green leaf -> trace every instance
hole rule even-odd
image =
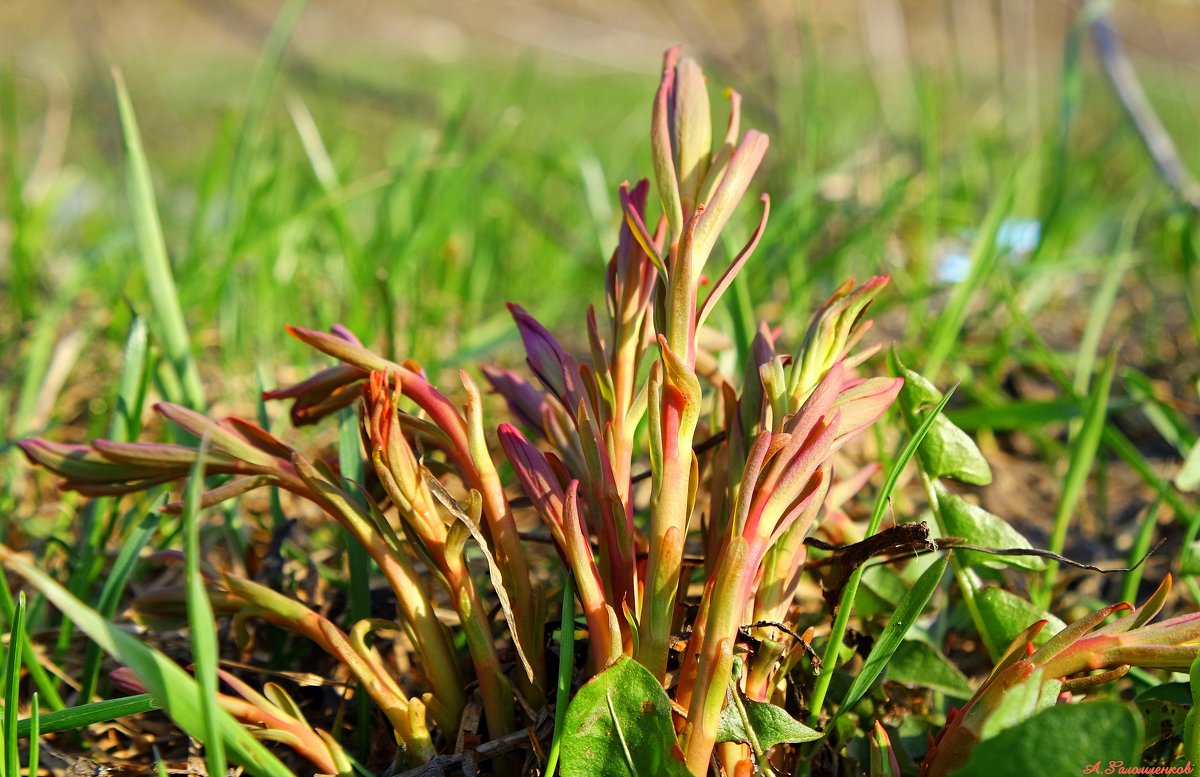
[[[1082,411],[1078,402],[1071,400],[1049,400],[1045,401],[1019,401],[998,405],[980,405],[948,411],[947,415],[956,426],[968,432],[986,428],[996,431],[1008,431],[1040,428],[1050,424],[1069,421],[1080,416]]]
[[[43,734],[47,734],[82,728],[96,723],[110,721],[125,716],[143,713],[161,708],[161,704],[149,693],[94,702],[47,713],[41,714],[39,718],[39,731]],[[26,718],[19,721],[18,738],[30,738],[32,734],[32,718]]]
[[[168,256],[149,168],[135,114],[120,70],[114,70],[113,75],[126,155],[128,197],[134,217],[143,266],[155,315],[156,335],[160,338],[169,361],[182,386],[183,396],[170,399],[181,399],[194,410],[205,405],[202,385],[197,367],[192,355],[188,331]]]
[[[967,699],[972,695],[973,691],[965,675],[934,646],[920,640],[908,640],[901,643],[887,666],[886,678],[891,681],[910,686],[921,686],[956,698]]]
[[[1004,589],[989,587],[982,591],[977,600],[981,616],[990,633],[994,634],[1001,645],[1007,645],[1029,626],[1039,620],[1046,619],[1049,623],[1034,640],[1035,646],[1039,646],[1056,633],[1067,627],[1064,622],[1025,599]]]
[[[933,427],[918,452],[922,467],[931,477],[945,477],[973,485],[987,485],[993,480],[989,465],[970,436],[956,426],[946,416],[939,416],[935,421]],[[922,411],[920,415],[924,416],[927,411]]]
[[[1139,705],[1158,702],[1165,702],[1185,706],[1191,706],[1193,702],[1191,689],[1188,682],[1166,682],[1150,687],[1136,695],[1133,700],[1135,704]]]
[[[560,755],[563,739],[573,665],[570,659],[574,654],[574,602],[575,590],[574,577],[568,574],[564,579],[562,607],[559,636],[559,668],[557,681],[553,736],[546,767],[544,773],[547,777],[554,777]]]
[[[1145,722],[1144,733],[1145,738],[1144,747],[1150,747],[1165,740],[1177,737],[1183,737],[1186,729],[1186,718],[1192,707],[1192,699],[1188,683],[1165,683],[1148,690],[1153,691],[1164,690],[1157,693],[1141,693],[1133,700]]]
[[[820,739],[824,734],[801,723],[785,710],[773,704],[754,701],[743,697],[741,701],[744,706],[749,723],[761,747],[765,750],[781,743],[801,743]],[[749,737],[736,706],[731,704],[722,709],[716,739],[717,743],[732,742],[749,743]]]
[[[1073,775],[1082,773],[1097,764],[1096,773],[1102,773],[1112,761],[1133,765],[1140,763],[1142,725],[1139,714],[1126,704],[1111,700],[1084,703],[1055,705],[975,746],[967,763],[953,773],[954,777],[1026,777],[1030,775]]]
[[[923,470],[931,477],[947,477],[974,485],[987,485],[992,479],[990,468],[972,439],[945,416],[928,407],[945,401],[944,396],[929,379],[906,367],[893,349],[889,354],[890,370],[896,375],[904,379],[904,385],[898,397],[908,427],[913,430],[928,420],[931,413],[935,415],[933,424],[917,452]]]
[[[861,583],[853,604],[859,618],[868,619],[891,614],[910,587],[910,583],[892,568],[884,565],[876,565],[866,569],[861,579]]]
[[[936,489],[947,536],[964,537],[968,543],[979,546],[999,549],[1032,548],[1027,539],[1003,519],[940,487]],[[969,566],[984,565],[995,567],[1006,566],[1033,571],[1041,571],[1045,566],[1044,560],[1035,556],[1006,556],[989,554],[959,549],[956,553],[962,563]]]
[[[561,750],[561,774],[566,777],[690,777],[677,744],[671,717],[670,701],[656,678],[645,668],[628,657],[622,657],[582,687],[568,707]]]
[[[892,365],[899,377],[903,377],[905,382],[903,390],[906,394],[909,405],[916,410],[939,403],[943,396],[932,382],[919,373],[904,366],[893,353]]]
[[[1189,672],[1189,683],[1193,703],[1185,718],[1183,742],[1183,756],[1193,763],[1200,762],[1200,655],[1193,662]]]
[[[13,777],[19,777],[20,771],[18,744],[18,694],[20,682],[21,653],[23,645],[24,626],[26,614],[26,598],[23,591],[18,594],[15,613],[11,626],[5,663],[4,686],[4,710],[3,731],[4,753],[3,758],[4,774]]]
[[[227,772],[224,742],[220,736],[217,714],[220,709],[218,698],[218,667],[220,651],[217,641],[216,619],[201,570],[200,521],[200,500],[204,485],[204,460],[210,443],[206,435],[200,442],[199,454],[192,468],[184,493],[182,516],[185,552],[185,582],[189,629],[195,678],[199,689],[200,710],[203,726],[200,738],[206,743],[205,752],[206,765],[209,774],[220,775]]]
[[[953,394],[952,388],[932,411],[933,415],[927,418],[912,432],[912,436],[898,455],[891,463],[883,487],[879,493],[866,530],[866,536],[871,536],[878,532],[886,509],[891,504],[890,498],[904,469],[912,458]],[[832,667],[836,664],[836,656],[843,644],[843,639],[864,570],[864,566],[859,566],[850,575],[845,584],[839,608],[822,658],[824,665]],[[808,723],[815,724],[819,717],[833,672],[823,672],[817,677],[810,702],[812,711]],[[893,351],[891,357],[895,363],[899,363]]]
[[[875,643],[867,659],[846,694],[838,711],[839,716],[854,706],[883,672],[906,634],[918,618],[939,584],[949,562],[950,554],[945,553],[925,571],[900,602],[884,630]]]

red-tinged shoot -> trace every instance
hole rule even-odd
[[[1187,672],[1200,652],[1200,611],[1153,624],[1149,623],[1162,608],[1172,585],[1169,574],[1151,597],[1140,608],[1124,602],[1107,606],[1069,625],[1035,650],[1032,641],[1048,622],[1037,621],[1016,639],[972,698],[948,720],[922,764],[921,777],[943,777],[967,762],[988,717],[994,712],[1003,697],[1021,684],[1040,683],[1046,696],[1061,699],[1063,692],[1077,693],[1120,678],[1132,667]],[[1113,615],[1119,617],[1104,625]]]

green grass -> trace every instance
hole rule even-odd
[[[38,596],[25,608],[0,591],[6,624],[11,630],[4,736],[15,735],[15,678],[22,663],[42,705],[42,732],[59,730],[50,710],[83,709],[109,692],[99,647],[86,647],[78,694],[36,662],[28,634],[57,629],[56,661],[68,654],[76,627],[104,640],[106,650],[160,672],[157,655],[135,651],[113,629],[127,588],[147,572],[142,556],[181,532],[189,548],[189,578],[196,589],[202,534],[197,517],[164,519],[158,500],[84,502],[68,495],[51,511],[49,481],[28,471],[10,442],[29,434],[76,441],[98,434],[134,440],[151,399],[227,408],[268,420],[281,410],[247,404],[246,397],[315,366],[310,351],[286,336],[283,325],[346,325],[391,358],[417,360],[433,375],[484,359],[518,363],[517,337],[502,301],[517,301],[549,325],[582,332],[586,304],[604,304],[599,279],[617,229],[616,184],[650,168],[644,139],[656,74],[558,69],[543,60],[497,61],[478,56],[456,65],[368,62],[417,100],[380,111],[288,77],[280,57],[305,4],[289,1],[253,71],[233,65],[187,76],[195,88],[167,88],[185,76],[141,63],[118,74],[112,112],[96,112],[80,100],[66,160],[41,187],[28,187],[44,107],[33,81],[11,68],[0,72],[1,225],[11,237],[7,263],[0,265],[0,443],[0,523],[9,544],[28,551],[68,587],[45,595],[86,615],[63,619]],[[1040,519],[1051,549],[1071,555],[1075,527],[1102,470],[1130,470],[1154,505],[1137,525],[1131,560],[1157,542],[1157,522],[1166,511],[1192,540],[1200,530],[1195,496],[1172,487],[1170,470],[1196,443],[1196,421],[1179,407],[1196,407],[1197,371],[1176,362],[1197,355],[1200,224],[1171,198],[1079,47],[1078,31],[1067,46],[1062,94],[1042,79],[1045,125],[1017,138],[980,106],[1001,97],[1000,86],[960,74],[917,70],[918,125],[911,137],[887,134],[868,73],[806,53],[799,69],[781,56],[768,72],[736,75],[746,101],[744,122],[773,136],[760,187],[772,195],[772,217],[757,254],[709,321],[739,341],[720,364],[734,374],[761,313],[784,322],[784,340],[797,343],[810,311],[843,278],[890,272],[894,280],[875,310],[884,343],[894,340],[903,361],[941,384],[961,384],[947,417],[994,444],[1016,434],[1054,487],[1058,512]],[[186,687],[192,733],[262,755],[232,735],[207,701],[215,685],[216,645],[197,642],[200,682]],[[996,234],[1009,217],[1038,218],[1043,231],[1040,247],[1023,262],[1003,255]],[[1196,123],[1166,77],[1145,84],[1179,140],[1195,136]],[[963,284],[939,284],[934,271],[949,242],[974,260]],[[364,612],[369,563],[350,553],[351,610]],[[1116,419],[1142,418],[1174,451],[1170,456]],[[352,479],[357,429],[342,427],[343,474]],[[1036,377],[1043,394],[1015,396],[1012,376]],[[756,216],[748,208],[735,216],[733,234],[748,235]],[[273,494],[266,530],[283,526],[283,504]],[[1134,597],[1144,572],[1114,587],[1114,595]],[[1194,170],[1200,168],[1200,146],[1183,144]],[[718,247],[714,268],[738,249]],[[877,528],[886,503],[880,498],[870,526]],[[1051,569],[1039,602],[1050,606]]]

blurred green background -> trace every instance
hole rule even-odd
[[[782,324],[787,342],[796,343],[812,309],[843,279],[889,272],[895,281],[877,308],[881,343],[897,342],[907,362],[944,384],[963,380],[959,410],[1002,435],[989,456],[1012,456],[1012,480],[987,496],[1000,514],[1053,512],[1055,476],[1099,358],[1119,345],[1114,426],[1132,441],[1111,477],[1100,484],[1096,515],[1123,515],[1157,492],[1181,512],[1190,504],[1168,485],[1196,437],[1198,308],[1195,209],[1160,176],[1097,61],[1083,3],[1014,0],[708,3],[440,2],[39,2],[12,0],[0,7],[0,176],[0,420],[9,440],[32,434],[78,441],[107,427],[121,346],[135,314],[147,317],[156,343],[165,325],[149,286],[130,202],[111,66],[123,71],[141,131],[177,292],[207,403],[252,415],[256,387],[301,377],[318,362],[282,328],[346,323],[368,343],[438,372],[480,360],[519,361],[516,337],[502,302],[518,301],[582,348],[585,306],[603,302],[602,269],[617,233],[616,186],[647,174],[649,110],[664,47],[679,42],[708,69],[718,121],[725,120],[719,89],[734,85],[745,97],[743,125],[766,130],[773,145],[755,186],[773,197],[772,219],[758,254],[713,323],[741,340],[758,315]],[[1163,1],[1088,5],[1106,17],[1187,169],[1200,169],[1200,3]],[[4,474],[9,507],[29,498],[24,467],[10,446]],[[187,393],[165,365],[153,390],[170,399]],[[750,234],[748,207],[730,233]],[[997,407],[1027,412],[998,422]]]

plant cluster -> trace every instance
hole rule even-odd
[[[358,434],[336,465],[298,450],[257,424],[238,418],[214,419],[181,405],[157,404],[159,414],[180,430],[179,443],[23,441],[25,455],[86,496],[117,496],[191,479],[191,510],[205,509],[265,486],[286,490],[333,518],[395,595],[396,618],[361,617],[340,625],[300,600],[251,578],[195,564],[206,597],[246,647],[260,621],[303,635],[333,657],[386,718],[398,747],[397,766],[419,766],[452,749],[476,692],[492,740],[537,732],[550,705],[557,711],[548,759],[566,774],[708,775],[716,762],[726,775],[790,773],[851,741],[854,725],[869,735],[871,773],[896,776],[902,770],[881,718],[854,713],[952,569],[970,621],[998,664],[928,750],[921,773],[939,776],[970,762],[975,744],[1133,666],[1188,670],[1196,654],[1200,623],[1193,615],[1147,625],[1164,603],[1168,583],[1146,605],[1104,626],[1125,604],[1099,610],[1033,649],[1039,625],[1009,633],[989,615],[987,572],[998,563],[1043,571],[1041,558],[946,552],[929,531],[982,545],[1021,546],[1023,537],[943,488],[939,477],[981,484],[991,476],[970,439],[939,414],[949,397],[893,359],[894,377],[865,376],[861,368],[879,347],[860,347],[871,323],[865,312],[889,279],[844,284],[817,310],[794,351],[767,324],[731,350],[706,324],[751,257],[767,223],[769,200],[743,248],[716,273],[716,250],[768,147],[765,134],[740,129],[740,96],[731,90],[725,135],[714,138],[708,89],[699,65],[668,50],[651,118],[655,209],[648,180],[619,188],[623,224],[605,276],[605,305],[587,312],[587,357],[577,357],[524,309],[509,306],[527,356],[528,373],[485,367],[482,373],[508,409],[508,423],[489,416],[479,385],[464,371],[455,387],[437,387],[417,364],[384,359],[344,329],[288,331],[337,363],[294,385],[265,393],[266,400],[292,400],[292,422],[308,425],[355,407]],[[237,758],[260,773],[278,773],[273,757],[218,725],[226,713],[263,738],[286,742],[324,774],[352,775],[355,763],[335,737],[313,726],[280,685],[259,691],[224,670],[218,708],[186,726],[211,745],[227,736]],[[898,399],[910,439],[888,465],[885,487],[860,543],[813,549],[812,532],[827,518],[847,540],[855,530],[840,509],[880,468],[855,468],[846,454]],[[825,704],[836,674],[859,659],[845,638],[870,557],[914,550],[927,552],[893,605],[873,646],[859,643],[865,660],[837,706]],[[915,455],[936,526],[914,523],[883,530],[884,506],[905,465]],[[62,604],[62,592],[26,561],[4,548],[4,562]],[[124,686],[164,694],[164,679],[133,667],[114,676]],[[399,674],[382,649],[391,643],[412,651],[421,680]],[[828,606],[797,599],[805,579],[820,569]],[[547,534],[564,572],[547,571],[530,548]],[[549,622],[551,595],[561,579],[565,590],[557,641]],[[586,633],[586,657],[578,672],[571,645],[580,624]],[[522,763],[497,749],[494,773],[518,773]],[[520,512],[534,511],[544,532],[521,532]],[[187,499],[166,509],[188,511]]]

